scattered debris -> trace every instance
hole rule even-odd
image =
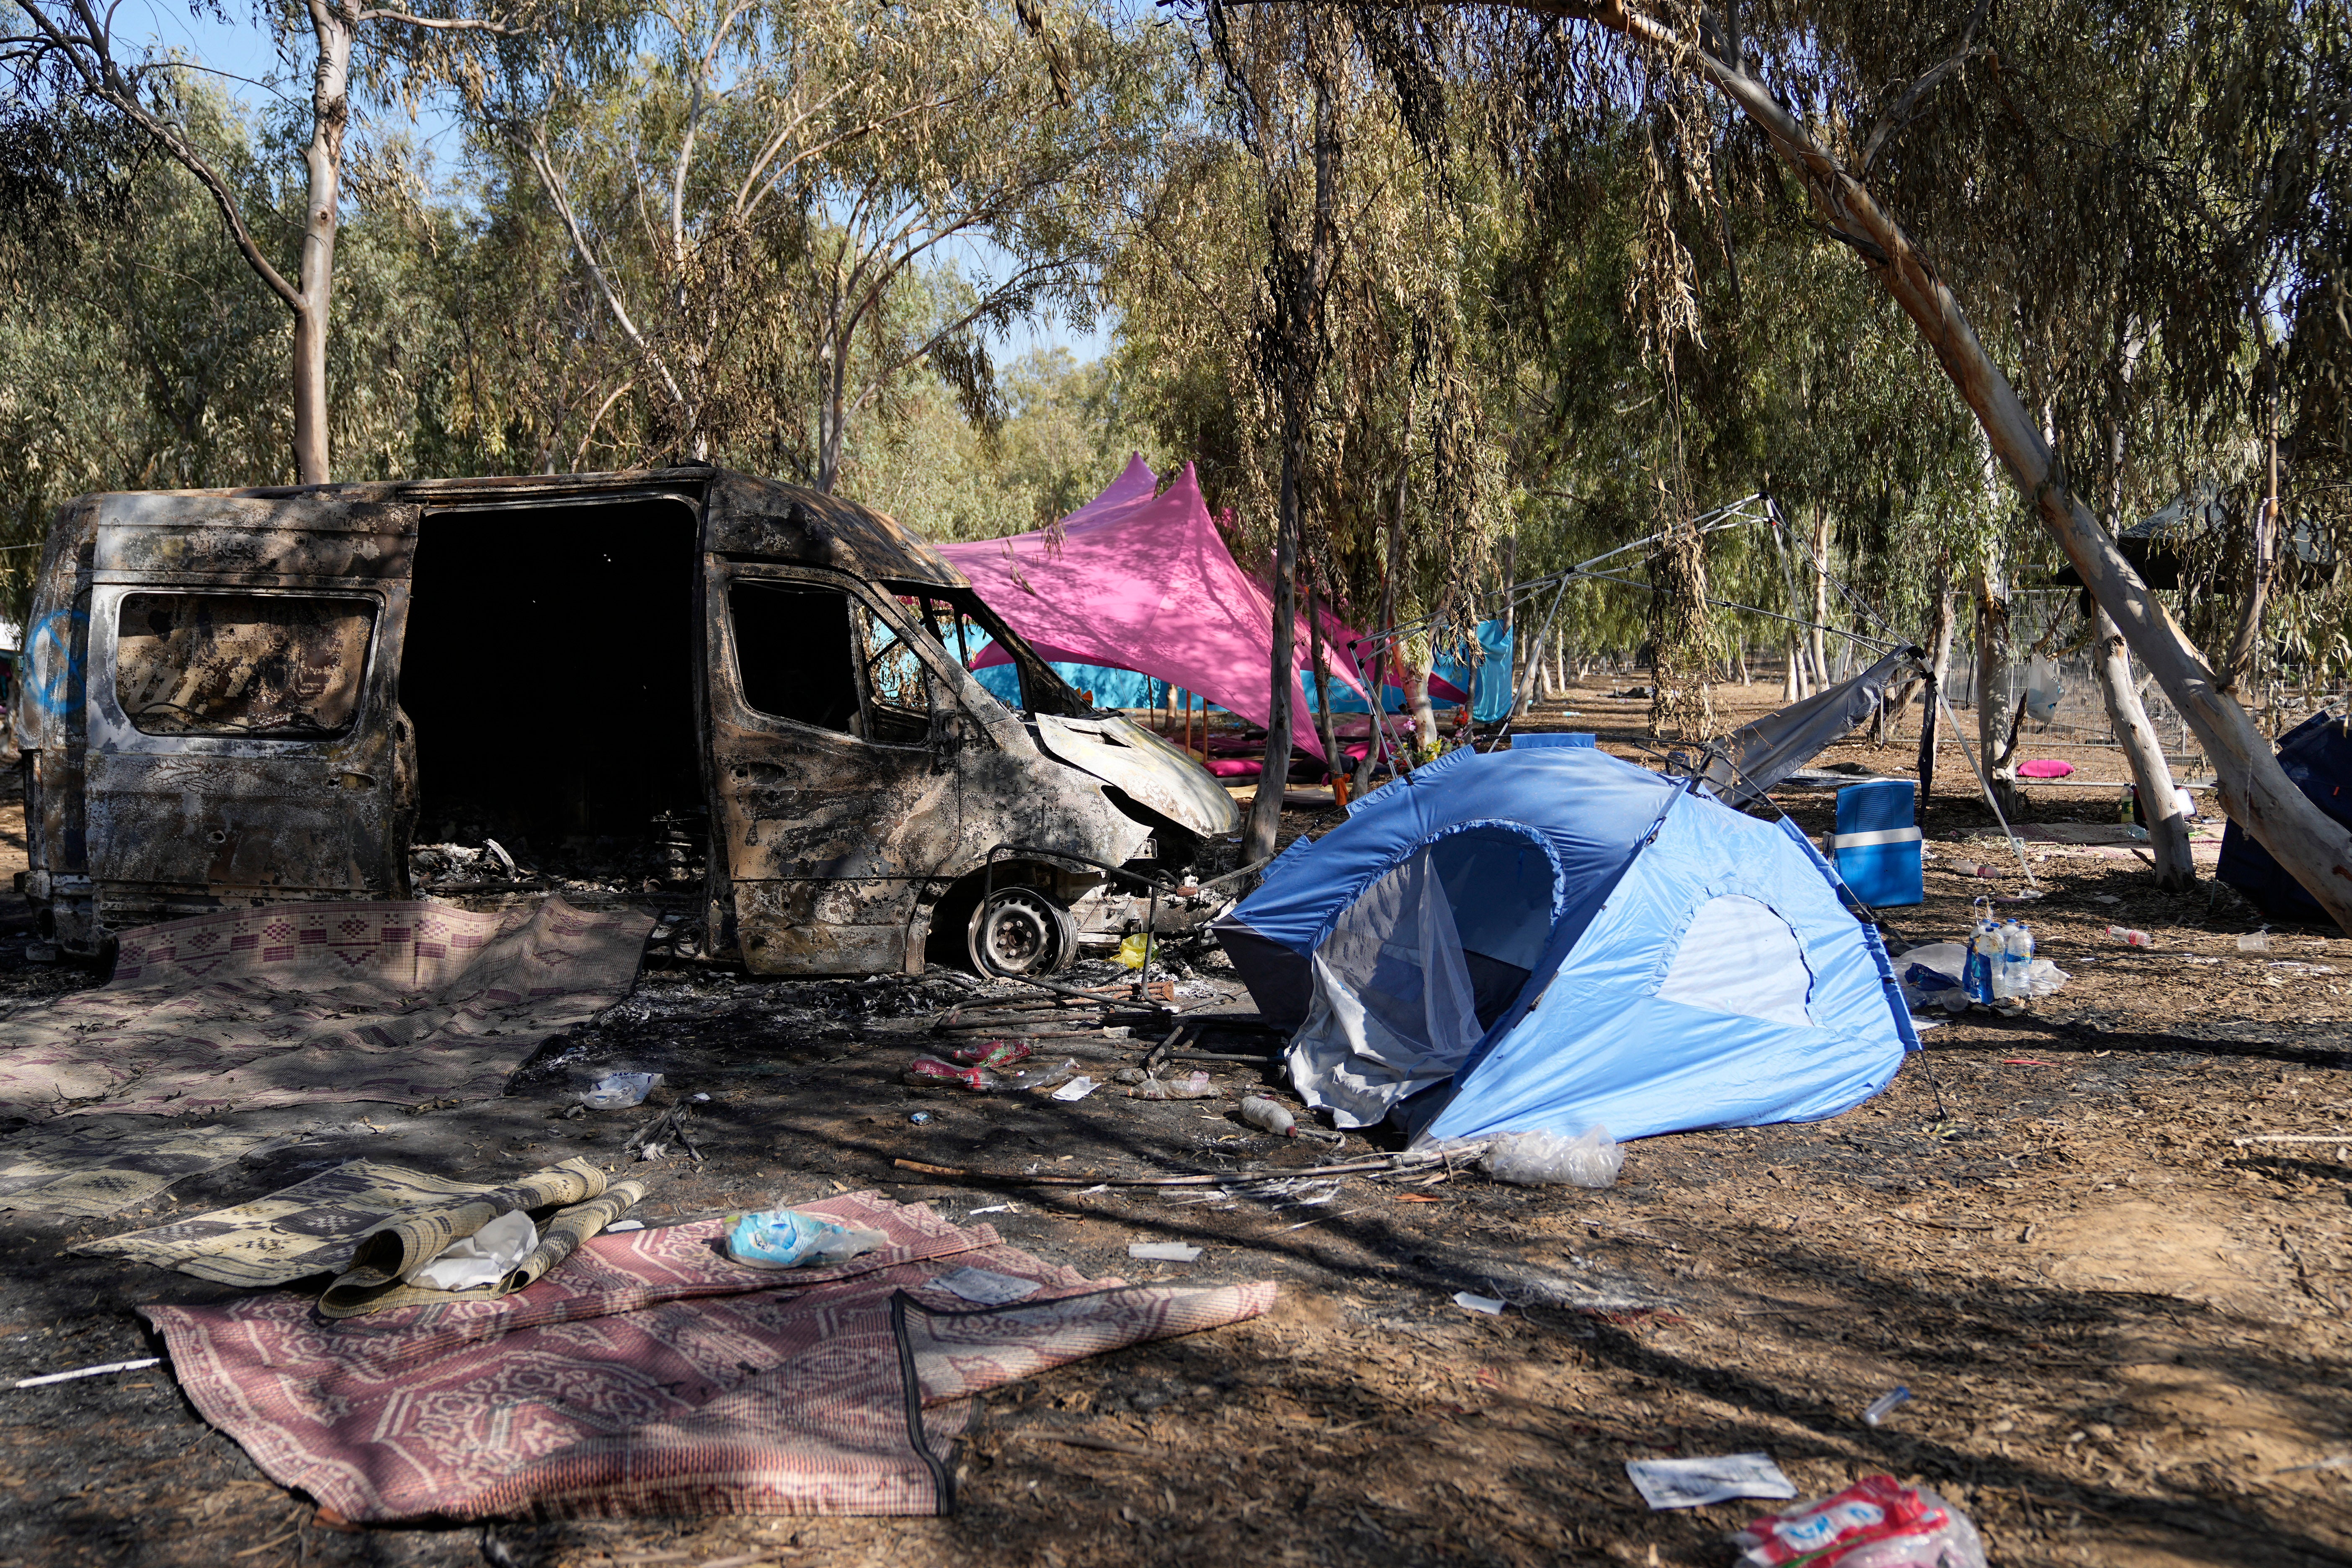
[[[161,1358],[149,1357],[86,1367],[17,1380],[12,1386],[20,1389],[83,1379],[118,1373],[142,1370],[161,1364]]]
[[[1129,1257],[1138,1259],[1177,1262],[1192,1262],[1201,1256],[1202,1248],[1180,1242],[1132,1243],[1128,1248]]]
[[[1654,1511],[1690,1508],[1737,1499],[1784,1500],[1797,1498],[1798,1490],[1766,1452],[1749,1452],[1733,1455],[1627,1461],[1624,1468],[1637,1490]]]

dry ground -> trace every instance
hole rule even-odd
[[[194,1416],[164,1370],[0,1395],[0,1561],[47,1563],[499,1563],[1080,1564],[1270,1563],[1726,1564],[1742,1505],[1651,1515],[1624,1479],[1627,1458],[1766,1449],[1809,1492],[1879,1470],[1929,1481],[1973,1514],[1998,1564],[2285,1564],[2352,1560],[2347,1041],[2352,943],[2331,932],[2283,933],[2266,960],[2238,954],[2246,912],[2227,896],[2160,897],[2130,853],[2035,847],[2044,900],[2016,907],[2073,983],[2022,1017],[1973,1016],[1937,1029],[1889,1093],[1832,1122],[1662,1138],[1629,1146],[1621,1184],[1608,1191],[1507,1188],[1466,1176],[1405,1188],[1351,1180],[1320,1206],[950,1184],[892,1188],[960,1217],[982,1206],[1013,1242],[1103,1276],[1283,1281],[1284,1305],[1256,1323],[1087,1362],[998,1393],[959,1457],[961,1510],[940,1520],[664,1521],[334,1533]],[[1312,1160],[1231,1121],[1231,1100],[1158,1105],[1100,1094],[1073,1106],[918,1095],[895,1079],[950,988],[841,983],[765,984],[668,971],[505,1100],[408,1117],[366,1148],[313,1143],[181,1184],[157,1215],[251,1196],[357,1152],[451,1172],[496,1170],[616,1146],[642,1114],[556,1120],[567,1076],[606,1066],[661,1067],[678,1094],[708,1090],[707,1167],[667,1175],[645,1217],[682,1217],[908,1179],[891,1161],[1095,1173]],[[62,1254],[68,1238],[155,1222],[139,1214],[91,1227],[0,1215],[0,1378],[152,1352],[130,1307],[221,1294],[188,1278]],[[1929,901],[1893,918],[1916,941],[1958,936],[1973,896],[2022,891],[2016,862],[1966,836],[1990,822],[1948,750],[1929,813]],[[1643,706],[1588,688],[1546,727],[1594,728],[1630,755]],[[2112,790],[2038,793],[2036,817],[2113,817]],[[22,964],[22,936],[0,937],[0,980],[14,996],[72,982]],[[1132,1265],[1129,1242],[1184,1237],[1207,1248],[1191,1266]],[[1916,1397],[1874,1430],[1856,1413],[1897,1382]],[[1825,758],[1902,773],[1908,744]],[[2342,1132],[2347,1144],[2243,1144],[2253,1134]],[[2154,950],[2123,950],[2100,934],[2112,922],[2151,931]],[[1499,1318],[1454,1305],[1465,1287],[1514,1300]],[[1784,796],[1810,829],[1827,829],[1827,795]],[[2119,776],[2095,753],[2076,759],[2092,778]]]

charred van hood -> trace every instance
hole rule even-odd
[[[1217,780],[1184,752],[1124,718],[1074,720],[1042,714],[1027,715],[1042,749],[1060,761],[1118,788],[1136,802],[1204,837],[1228,835],[1239,822],[1239,812]]]

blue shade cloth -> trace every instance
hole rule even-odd
[[[1462,658],[1440,658],[1433,672],[1455,686],[1472,693],[1472,718],[1478,722],[1497,722],[1507,717],[1513,706],[1511,673],[1513,637],[1501,621],[1489,620],[1479,624],[1475,636],[1484,658],[1475,670]]]
[[[1883,1091],[1917,1040],[1882,944],[1842,906],[1834,870],[1790,824],[1765,822],[1595,750],[1543,746],[1521,752],[1457,752],[1364,797],[1357,813],[1310,847],[1293,846],[1258,891],[1217,923],[1218,933],[1267,1017],[1295,1024],[1332,980],[1317,955],[1344,915],[1381,879],[1419,856],[1438,874],[1484,1030],[1442,1087],[1423,1091],[1394,1112],[1430,1139],[1539,1130],[1572,1136],[1599,1124],[1621,1140],[1684,1130],[1825,1119]]]
[[[1528,749],[1548,747],[1594,749],[1597,744],[1597,736],[1591,732],[1515,732],[1509,737],[1512,749]]]
[[[1088,664],[1052,661],[1050,668],[1076,690],[1091,693],[1097,708],[1148,709],[1174,707],[1181,710],[1191,694],[1164,681],[1135,671]],[[975,680],[1009,708],[1019,710],[1019,668],[1012,663],[999,663],[972,670]],[[982,634],[969,637],[969,656],[975,659],[992,644],[992,639]],[[1211,705],[1209,711],[1223,713],[1227,710]],[[1195,697],[1193,711],[1201,711],[1200,700]],[[1361,698],[1355,698],[1358,711],[1363,709]]]
[[[1369,704],[1365,697],[1342,681],[1335,679],[1332,683],[1329,709],[1336,713],[1364,713],[1369,711]],[[1390,713],[1406,712],[1406,693],[1394,684],[1382,687],[1384,710]],[[1300,677],[1310,713],[1317,710],[1318,679],[1311,670],[1301,670]]]

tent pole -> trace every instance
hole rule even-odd
[[[2023,853],[2021,843],[2011,829],[1991,788],[1948,704],[1939,692],[1937,696],[1945,716],[1951,723],[1955,742],[1959,745],[1976,777],[1987,803],[1992,810],[2019,861],[2029,886],[2037,893],[2041,890]]]

